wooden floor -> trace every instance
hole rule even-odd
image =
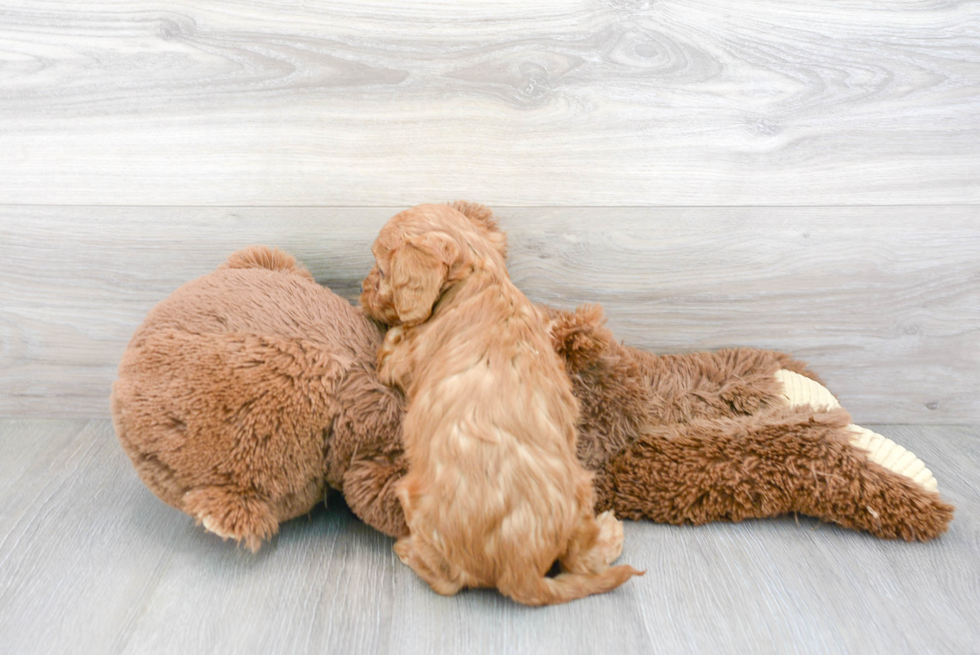
[[[392,554],[392,541],[365,527],[341,505],[286,524],[277,538],[257,556],[217,539],[144,489],[118,445],[108,421],[5,420],[0,423],[0,641],[3,653],[184,654],[242,653],[298,655],[308,653],[436,654],[447,653],[865,653],[976,653],[980,644],[980,428],[876,426],[880,432],[917,452],[937,475],[943,495],[958,508],[949,533],[926,545],[883,541],[801,517],[692,527],[627,523],[623,560],[648,571],[615,592],[552,608],[527,609],[489,591],[467,591],[448,599],[435,594]]]

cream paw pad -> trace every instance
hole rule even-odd
[[[855,434],[851,441],[851,445],[866,451],[870,460],[889,470],[909,478],[928,491],[938,492],[938,483],[929,469],[925,467],[924,463],[911,452],[887,438],[863,427],[852,424],[848,428]],[[797,373],[786,370],[778,370],[774,376],[783,384],[783,396],[791,406],[801,406],[808,405],[815,408],[834,409],[840,407],[839,402],[825,387],[813,380]]]

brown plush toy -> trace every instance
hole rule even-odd
[[[386,535],[403,536],[407,530],[394,490],[405,469],[400,440],[403,397],[378,382],[374,361],[385,330],[317,282],[292,257],[276,250],[255,246],[235,253],[219,269],[180,288],[150,312],[124,353],[110,401],[117,436],[144,483],[162,500],[200,521],[208,531],[256,549],[287,520],[309,512],[332,489],[339,490],[357,516]],[[927,541],[945,531],[954,509],[940,499],[934,477],[913,454],[889,440],[851,424],[850,417],[805,365],[777,352],[749,349],[659,356],[618,344],[605,326],[601,308],[587,306],[572,313],[551,309],[555,348],[562,355],[582,409],[578,450],[581,461],[595,473],[597,511],[612,509],[618,517],[681,524],[765,517],[797,512],[886,538]],[[490,210],[466,202],[452,205],[475,221],[492,221]]]

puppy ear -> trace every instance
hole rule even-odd
[[[441,233],[427,233],[408,240],[392,252],[390,263],[390,270],[393,305],[401,323],[408,325],[420,323],[428,318],[434,305],[441,294],[443,285],[447,280],[450,270],[461,258],[459,248],[449,236]]]
[[[499,230],[491,209],[483,205],[476,203],[463,200],[458,200],[447,204],[452,208],[458,211],[475,223],[484,226],[490,231],[495,232]]]
[[[477,227],[482,229],[484,235],[505,259],[507,255],[507,244],[506,235],[501,232],[491,209],[480,204],[462,200],[458,200],[447,204],[452,208],[461,213],[472,221]]]

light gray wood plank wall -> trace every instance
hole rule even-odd
[[[419,2],[208,2],[1,0],[0,5],[0,203],[48,204],[401,206],[462,195],[494,204],[543,206],[961,204],[980,203],[980,11],[974,1],[954,0],[906,3],[868,0],[816,3],[805,0],[615,0],[535,0],[451,3]]]
[[[980,420],[980,226],[976,207],[955,207],[833,208],[502,208],[497,211],[511,241],[510,268],[515,281],[533,300],[570,308],[579,303],[602,303],[615,333],[627,343],[659,352],[677,352],[733,346],[752,346],[784,350],[810,362],[859,422],[969,423]],[[217,267],[232,250],[254,243],[277,245],[297,255],[321,282],[353,301],[372,262],[370,245],[379,228],[398,208],[262,208],[0,207],[0,341],[0,416],[108,416],[108,391],[127,340],[148,310],[180,285]]]
[[[310,264],[319,279],[351,298],[367,266],[367,245],[386,216],[412,203],[465,197],[501,207],[512,235],[514,275],[533,298],[563,306],[589,301],[606,304],[613,328],[629,343],[668,352],[739,345],[779,348],[811,360],[859,420],[961,422],[978,419],[977,311],[980,205],[980,8],[974,1],[942,0],[922,3],[677,0],[533,0],[485,2],[211,2],[0,0],[0,415],[105,416],[108,388],[124,344],[146,310],[183,282],[210,270],[235,248],[255,240],[288,248]]]

